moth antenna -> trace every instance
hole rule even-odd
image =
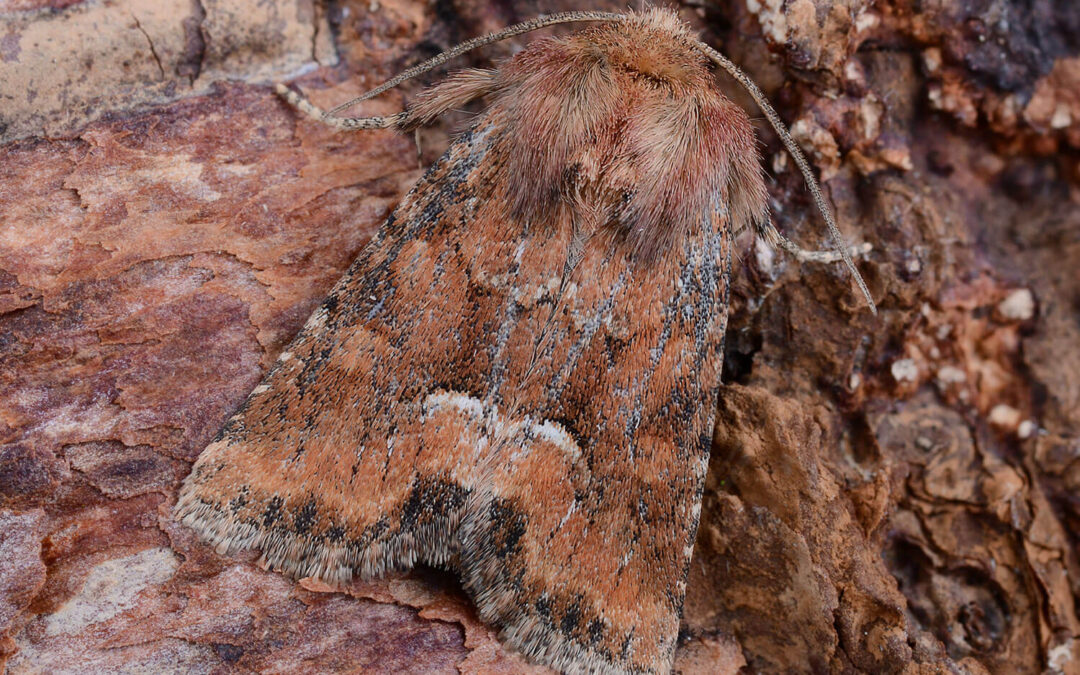
[[[758,235],[770,245],[780,248],[802,262],[829,263],[839,262],[843,260],[842,254],[839,250],[827,251],[804,249],[777,230],[771,222],[759,228]],[[869,242],[864,242],[846,249],[852,257],[862,256],[870,252],[873,248]]]
[[[697,46],[708,57],[726,71],[745,88],[765,115],[799,168],[811,193],[816,206],[824,218],[835,247],[843,261],[850,270],[872,313],[877,314],[876,306],[863,279],[843,242],[841,234],[825,201],[819,186],[801,149],[790,135],[779,116],[756,84],[729,59],[705,43],[698,41]],[[798,257],[803,258],[808,254],[769,225],[777,237],[776,243]]]
[[[341,130],[377,129],[398,127],[407,114],[403,112],[384,117],[378,116],[368,117],[342,118],[332,117],[327,113],[300,94],[290,89],[285,85],[280,83],[275,85],[275,92],[296,109],[315,120]]]
[[[533,19],[510,26],[500,31],[466,41],[406,70],[375,88],[324,113],[323,117],[324,121],[332,119],[332,115],[356,104],[374,97],[398,85],[407,80],[427,72],[461,54],[486,45],[542,28],[563,23],[590,21],[627,21],[627,16],[618,13],[594,11],[571,11],[547,15],[541,15]]]

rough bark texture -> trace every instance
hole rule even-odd
[[[684,672],[1078,672],[1080,469],[1080,6],[1068,0],[737,0],[687,3],[682,14],[762,84],[819,168],[846,237],[875,246],[860,264],[882,312],[870,317],[841,268],[794,262],[743,239],[713,455],[676,666]],[[10,0],[0,5],[0,433],[0,660],[11,673],[106,670],[516,672],[528,667],[478,621],[451,576],[430,572],[354,585],[345,593],[260,570],[253,559],[221,558],[168,517],[178,484],[193,461],[420,172],[413,140],[385,132],[335,134],[291,113],[265,84],[305,73],[297,82],[320,104],[338,103],[450,44],[544,11],[587,8],[577,2],[291,2]],[[800,178],[764,128],[777,224],[809,247],[824,243]],[[439,154],[458,119],[421,135],[423,164]],[[421,85],[413,83],[362,108],[372,113],[397,110]],[[504,43],[459,61],[462,67],[512,53]]]

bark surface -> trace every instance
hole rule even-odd
[[[718,420],[676,665],[681,672],[1080,672],[1077,547],[1080,518],[1080,6],[1067,0],[737,0],[684,3],[682,15],[761,84],[817,167],[846,238],[874,245],[859,264],[882,311],[871,317],[841,267],[799,262],[741,238]],[[192,463],[419,175],[467,119],[467,110],[413,139],[382,131],[339,134],[297,116],[271,92],[271,81],[294,80],[327,108],[454,44],[545,11],[621,8],[620,2],[337,2],[9,0],[0,7],[0,661],[9,673],[116,671],[260,672],[264,671],[543,672],[504,650],[450,576],[433,570],[353,585],[345,592],[263,571],[252,557],[220,557],[169,517],[177,488]],[[772,134],[760,125],[776,223],[791,237],[811,248],[828,246],[800,177]],[[396,112],[420,90],[418,81],[363,105],[365,115]],[[489,47],[451,65],[480,65],[513,53],[514,42]],[[749,100],[721,76],[727,92],[756,115]]]

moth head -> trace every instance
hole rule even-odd
[[[767,197],[753,130],[746,113],[720,92],[705,57],[684,24],[670,11],[653,9],[620,22],[597,25],[567,37],[536,41],[499,70],[492,109],[506,121],[504,137],[510,198],[515,217],[543,222],[563,204],[599,219],[593,226],[611,228],[633,258],[649,259],[691,234],[705,220],[719,213],[736,230],[767,219]]]
[[[703,63],[702,56],[695,46],[697,40],[674,12],[666,9],[653,8],[639,14],[629,14],[626,21],[607,27],[607,35],[601,38],[605,41],[608,55],[614,67],[627,69],[657,82],[677,86],[697,87],[705,85],[710,75],[700,67]]]

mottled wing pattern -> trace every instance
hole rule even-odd
[[[670,270],[616,263],[608,246],[589,247],[560,294],[526,282],[513,285],[513,292],[540,298],[544,311],[512,327],[502,353],[509,356],[497,407],[482,407],[496,423],[485,428],[492,449],[485,455],[485,479],[474,488],[462,532],[462,568],[484,616],[501,625],[515,643],[555,664],[616,664],[631,670],[661,670],[673,655],[708,458],[726,315],[728,237],[721,220],[716,230],[692,241]],[[553,273],[547,287],[556,288],[558,276]],[[543,272],[558,272],[552,263]]]
[[[484,391],[490,378],[489,349],[495,322],[482,316],[499,306],[492,280],[471,279],[479,251],[471,225],[483,210],[487,195],[477,194],[498,168],[485,160],[489,148],[484,132],[473,131],[460,138],[414,188],[312,316],[269,373],[197,461],[176,505],[179,516],[226,551],[256,547],[272,565],[298,576],[310,575],[336,582],[412,566],[418,560],[434,564],[452,563],[457,549],[455,536],[483,449],[469,441],[466,418],[438,403],[438,392]],[[504,275],[513,269],[517,244],[510,235],[483,243],[486,258],[497,261]]]
[[[649,262],[629,262],[617,239],[601,232],[585,233],[570,207],[546,224],[511,217],[497,177],[503,158],[489,154],[500,126],[488,117],[459,139],[410,193],[216,440],[202,454],[183,488],[177,510],[181,518],[225,551],[257,547],[274,567],[335,582],[425,563],[458,569],[484,617],[502,628],[507,639],[525,652],[562,667],[626,673],[666,670],[672,659],[707,461],[726,319],[730,231],[724,205],[716,203],[681,249]]]

